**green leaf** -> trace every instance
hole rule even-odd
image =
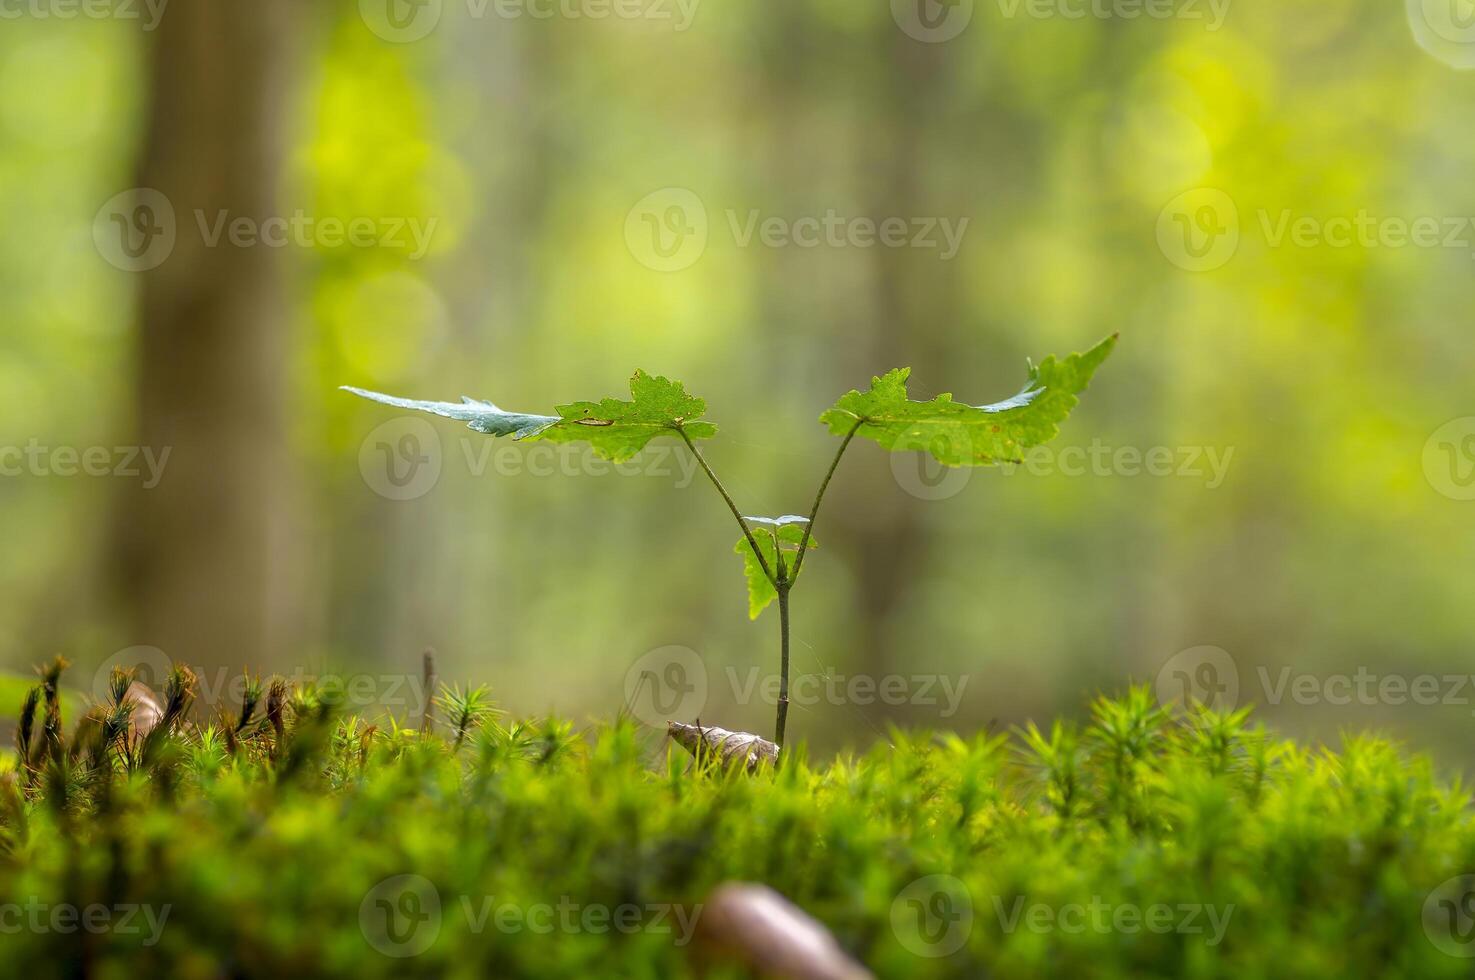
[[[1031,368],[1027,383],[1018,394],[999,403],[976,406],[954,401],[951,394],[943,394],[926,403],[907,399],[908,368],[899,368],[873,380],[867,392],[851,390],[819,418],[836,435],[846,435],[860,421],[857,433],[892,451],[918,450],[927,452],[947,466],[984,465],[1018,461],[1023,451],[1053,439],[1093,375],[1115,346],[1117,336],[1111,335],[1086,352],[1059,360],[1053,355]]]
[[[664,433],[683,431],[692,439],[712,438],[718,429],[712,423],[697,421],[705,412],[705,400],[687,394],[682,383],[637,371],[630,381],[631,402],[608,398],[596,402],[577,402],[557,407],[562,420],[544,433],[542,438],[557,442],[588,441],[599,455],[616,462],[627,460],[637,454],[653,438]]]
[[[786,556],[786,567],[792,577],[794,561],[790,556],[797,555],[809,519],[793,514],[775,518],[745,516],[743,519],[750,525],[755,541],[770,569],[777,571],[777,556],[780,551]],[[756,619],[765,608],[778,597],[776,588],[766,575],[746,537],[737,542],[734,552],[744,559],[744,570],[748,586],[750,619]],[[817,541],[811,536],[807,547],[818,547]]]
[[[705,401],[688,395],[681,383],[637,371],[630,381],[631,402],[608,398],[595,402],[578,402],[557,407],[558,416],[506,412],[489,402],[464,398],[461,403],[422,401],[396,397],[346,386],[342,389],[385,405],[466,421],[473,430],[495,436],[511,435],[515,440],[566,442],[587,441],[598,455],[618,463],[632,458],[657,435],[684,433],[692,439],[712,438],[717,428],[709,422],[696,421],[705,413]]]

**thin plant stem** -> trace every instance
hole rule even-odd
[[[423,708],[422,725],[421,730],[423,735],[428,736],[432,733],[434,724],[433,719],[433,705],[437,680],[435,653],[433,649],[427,648],[422,655],[423,678],[424,684],[423,690],[426,700]]]
[[[778,578],[768,564],[753,535],[752,531],[731,497],[691,438],[678,426],[676,429],[691,451],[714,486],[725,501],[741,528],[749,545],[752,549],[765,576],[777,586]]]
[[[775,743],[782,748],[785,736],[789,702],[790,658],[790,617],[789,594],[800,570],[810,543],[813,525],[816,519],[825,493],[846,450],[865,419],[857,419],[842,441],[817,492],[792,569],[786,568],[782,551],[775,539],[776,569],[769,566],[747,522],[742,516],[734,501],[691,438],[679,427],[675,428],[734,516],[765,575],[777,590],[780,616],[781,650],[781,671],[775,730]]]
[[[789,703],[790,647],[790,622],[789,595],[792,581],[780,581],[777,586],[780,619],[781,641],[781,676],[777,707],[775,734],[775,744],[783,748]]]
[[[784,568],[781,550],[776,550],[779,563],[778,576],[775,585],[778,595],[781,637],[781,672],[775,731],[775,743],[781,747],[784,743],[789,703],[790,657],[790,618],[789,593],[800,571],[811,540],[812,532],[824,495],[846,450],[865,420],[857,419],[842,441],[817,492],[792,569]]]
[[[803,563],[810,541],[813,527],[825,493],[847,448],[865,420],[858,418],[843,440],[817,492],[797,555],[790,581],[796,580]]]

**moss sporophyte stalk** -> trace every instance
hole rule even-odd
[[[756,619],[770,604],[778,603],[780,642],[774,744],[784,744],[789,706],[791,597],[810,550],[819,544],[813,533],[823,499],[844,455],[856,437],[866,438],[892,452],[923,452],[945,467],[1019,465],[1025,452],[1052,440],[1118,339],[1113,334],[1085,352],[1028,364],[1027,379],[1017,394],[998,402],[977,405],[955,400],[949,393],[924,402],[908,398],[909,368],[897,368],[873,379],[867,391],[853,390],[842,396],[818,418],[840,441],[805,516],[797,514],[769,517],[744,515],[697,443],[715,437],[718,427],[705,419],[706,401],[688,394],[683,383],[637,371],[629,381],[630,400],[608,398],[556,406],[552,415],[506,411],[491,402],[465,398],[460,403],[413,400],[347,386],[346,391],[396,408],[414,410],[461,421],[477,432],[526,442],[585,443],[599,456],[617,464],[631,459],[659,436],[674,437],[685,445],[732,515],[742,534],[734,549],[743,562],[751,618]]]

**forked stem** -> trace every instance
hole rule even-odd
[[[739,525],[763,572],[776,589],[779,604],[781,643],[781,670],[774,741],[781,748],[784,742],[789,704],[790,658],[790,618],[789,595],[803,563],[811,540],[812,530],[826,491],[846,450],[865,420],[858,418],[843,439],[816,494],[792,570],[786,567],[781,549],[775,539],[776,569],[770,567],[749,526],[730,495],[693,441],[680,426],[676,430],[725,502]]]
[[[677,431],[695,457],[713,485],[726,503],[742,530],[747,541],[754,553],[762,570],[767,578],[776,585],[778,581],[774,571],[769,566],[753,535],[752,531],[733,500],[693,441],[682,428],[676,427]]]
[[[789,593],[799,573],[810,543],[813,528],[825,493],[847,448],[865,420],[857,419],[842,441],[817,492],[792,570],[785,569],[781,552],[777,552],[780,565],[778,579],[775,583],[779,601],[781,642],[781,672],[775,734],[775,741],[781,748],[784,742],[789,703],[790,657],[790,622]]]

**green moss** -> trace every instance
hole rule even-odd
[[[25,917],[25,906],[147,906],[128,924],[86,936],[27,925],[0,938],[11,975],[180,976],[691,976],[699,944],[681,942],[711,888],[728,879],[766,882],[818,918],[878,976],[1464,976],[1470,966],[1448,924],[1467,924],[1451,879],[1475,868],[1475,838],[1465,792],[1436,782],[1428,762],[1374,738],[1347,739],[1337,751],[1307,749],[1248,726],[1245,714],[1169,717],[1140,689],[1096,703],[1089,725],[977,738],[897,732],[864,755],[812,764],[794,747],[780,770],[748,775],[695,770],[685,753],[624,722],[580,732],[559,721],[497,724],[482,706],[457,752],[454,728],[437,735],[328,716],[301,690],[287,698],[282,745],[264,718],[231,732],[182,723],[140,752],[96,751],[74,740],[66,761],[0,775],[0,895]]]

